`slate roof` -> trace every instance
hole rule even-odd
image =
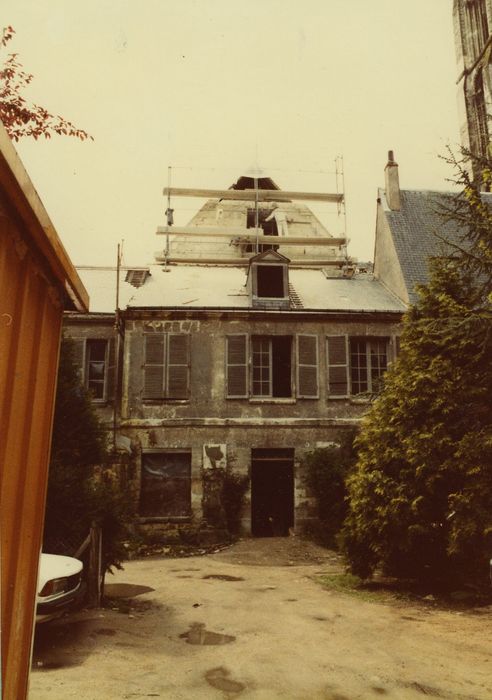
[[[404,279],[411,301],[416,300],[415,285],[427,282],[429,273],[429,259],[444,254],[451,249],[435,234],[438,234],[453,243],[461,244],[465,231],[454,221],[445,221],[439,211],[457,193],[432,191],[400,190],[401,210],[393,211],[388,208],[384,194],[381,189],[379,195],[390,228]],[[492,194],[483,194],[482,196],[492,207]]]
[[[247,275],[247,268],[216,266],[183,265],[171,266],[166,273],[160,265],[152,265],[150,269],[151,275],[142,287],[135,290],[128,304],[129,308],[214,308],[243,309],[252,308],[250,296],[246,287]],[[291,297],[295,295],[294,309],[321,311],[403,312],[406,306],[369,274],[350,279],[338,278],[327,278],[321,269],[290,269],[289,274]]]

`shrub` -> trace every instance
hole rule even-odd
[[[304,466],[306,470],[306,484],[316,498],[318,522],[310,528],[310,534],[324,545],[332,547],[337,546],[337,536],[341,528],[346,515],[346,479],[355,461],[355,454],[354,445],[355,431],[342,434],[341,444],[315,450],[307,455],[304,460]]]

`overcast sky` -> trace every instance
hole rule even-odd
[[[383,186],[387,151],[393,149],[400,168],[400,186],[410,189],[446,189],[450,170],[437,156],[459,141],[451,0],[159,0],[2,0],[3,26],[12,24],[17,34],[8,47],[35,76],[30,92],[31,98],[93,134],[94,143],[54,136],[49,142],[24,140],[16,147],[71,257],[75,264],[113,264],[117,243],[123,239],[126,264],[151,263],[153,252],[164,246],[154,231],[163,223],[166,204],[161,193],[172,165],[172,185],[228,188],[251,164],[259,163],[283,189],[335,191],[334,158],[344,156],[349,252],[364,261],[373,255],[377,186]],[[200,201],[174,200],[178,223],[186,223]],[[337,235],[344,223],[324,204],[330,229]]]

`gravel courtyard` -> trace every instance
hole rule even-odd
[[[492,699],[492,607],[446,611],[430,604],[378,603],[324,589],[316,580],[318,576],[343,570],[335,554],[295,538],[244,540],[231,547],[210,555],[185,558],[156,557],[126,562],[124,570],[108,577],[107,594],[110,599],[105,609],[82,611],[37,629],[30,689],[30,700],[165,698],[173,700],[236,698],[256,700],[362,700],[381,697],[408,700],[429,697],[459,700]]]

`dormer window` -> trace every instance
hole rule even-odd
[[[253,307],[262,308],[289,308],[289,290],[288,269],[289,259],[275,251],[268,250],[257,255],[250,260],[249,282]]]

